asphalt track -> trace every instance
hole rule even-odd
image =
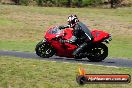
[[[104,61],[100,62],[90,62],[88,59],[84,58],[81,60],[74,60],[73,58],[69,58],[61,57],[54,56],[50,58],[43,58],[39,57],[34,53],[24,52],[10,51],[1,51],[0,49],[0,56],[13,56],[22,58],[33,59],[45,60],[54,61],[62,62],[67,63],[76,63],[87,64],[92,65],[90,64],[95,65],[101,65],[111,67],[128,67],[132,68],[132,58],[131,60],[129,59],[122,59],[110,58],[106,58]]]

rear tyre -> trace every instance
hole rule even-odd
[[[108,48],[105,44],[101,43],[97,44],[92,45],[91,49],[90,47],[88,54],[89,53],[87,57],[90,61],[95,62],[99,62],[105,59],[108,55]]]
[[[43,58],[47,58],[51,57],[55,54],[55,50],[51,45],[46,42],[40,41],[42,42],[39,42],[36,46],[35,50],[37,55]]]

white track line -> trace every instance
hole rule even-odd
[[[90,64],[78,63],[76,64],[82,65],[90,65],[94,66],[92,65],[97,66],[109,67],[116,68],[121,68],[116,66],[112,66],[100,65]],[[65,61],[67,62],[63,62],[61,63],[65,63],[68,64],[66,63],[70,64],[71,62],[69,62]],[[54,62],[58,62],[56,61],[51,61]],[[74,63],[75,64],[77,63]],[[72,64],[73,64],[73,63],[72,63]]]
[[[50,61],[53,62],[58,62],[56,61]]]
[[[65,63],[71,63],[69,62],[62,62]]]
[[[83,65],[81,64],[86,65],[90,65],[99,66],[108,67],[119,68],[121,67],[114,66],[110,66],[100,65],[90,64],[78,63],[76,64],[80,64]]]

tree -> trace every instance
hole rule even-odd
[[[72,3],[72,0],[67,0],[67,6],[70,7],[71,7]]]
[[[17,6],[20,2],[20,0],[13,0],[11,1],[15,2],[15,3]]]
[[[110,1],[111,5],[111,8],[115,8],[119,6],[123,0],[112,0]]]
[[[82,3],[82,0],[78,0],[78,7],[81,7]]]

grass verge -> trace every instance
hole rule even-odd
[[[114,88],[114,87],[118,88],[122,88],[126,87],[127,88],[131,88],[132,84],[132,83],[126,84],[90,84],[82,86],[81,86],[77,84],[75,79],[77,74],[78,74],[78,67],[80,66],[79,64],[71,63],[54,62],[41,60],[32,59],[28,59],[12,57],[4,56],[0,56],[0,87],[3,88]],[[102,66],[90,65],[82,65],[82,67],[86,69],[87,73],[92,74],[128,74],[132,75],[132,68],[115,68]]]

